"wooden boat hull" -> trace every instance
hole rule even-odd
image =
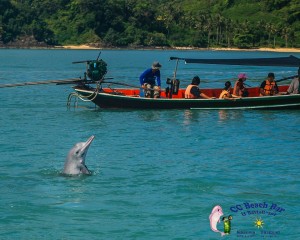
[[[181,97],[185,89],[180,89],[180,96],[175,96],[172,99],[164,97],[156,99],[139,97],[139,89],[130,89],[131,96],[127,95],[129,90],[121,89],[117,91],[110,91],[96,92],[93,90],[75,87],[75,91],[81,96],[89,99],[101,108],[142,109],[300,109],[300,94],[294,95],[282,95],[263,97],[250,97],[232,100],[220,99],[185,99]],[[218,94],[221,90],[215,89],[211,95]],[[249,91],[257,92],[258,88],[254,88]],[[281,86],[281,90],[287,88]],[[209,93],[211,91],[207,90],[205,91]]]

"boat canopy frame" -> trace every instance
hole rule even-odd
[[[239,65],[260,66],[271,66],[292,67],[299,67],[300,69],[300,58],[298,58],[292,55],[288,56],[290,57],[286,57],[264,58],[242,58],[238,59],[234,58],[230,59],[200,59],[188,58],[170,57],[170,60],[181,60],[185,61],[186,65],[188,63],[210,64],[232,65]]]
[[[285,81],[283,80],[291,79],[296,77],[300,77],[300,58],[298,58],[292,55],[286,57],[264,58],[242,58],[236,59],[238,58],[228,59],[200,59],[188,58],[170,57],[169,61],[174,60],[176,60],[176,64],[174,74],[174,79],[176,79],[176,77],[178,66],[178,62],[181,61],[185,61],[186,64],[191,63],[205,64],[226,65],[234,65],[261,66],[271,66],[292,67],[298,67],[298,75],[296,75],[284,78],[277,81],[275,82]]]

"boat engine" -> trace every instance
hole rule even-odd
[[[180,80],[178,79],[173,79],[167,78],[166,84],[167,83],[169,85],[166,89],[166,92],[169,98],[172,98],[172,94],[177,95],[179,90]]]
[[[87,62],[87,72],[86,72],[88,77],[93,81],[98,81],[102,79],[104,79],[103,78],[107,72],[107,63],[101,59],[100,60],[96,59],[98,60],[92,60]]]

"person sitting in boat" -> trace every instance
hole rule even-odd
[[[289,87],[286,93],[287,95],[290,94],[300,94],[300,68],[299,66],[298,73],[298,77],[296,77],[294,78],[289,86]]]
[[[245,83],[244,82],[246,81],[247,77],[245,73],[242,73],[238,74],[238,79],[235,83],[233,91],[233,94],[237,96],[244,97],[248,97],[249,94],[245,86]]]
[[[149,98],[151,97],[158,98],[160,97],[161,83],[160,72],[160,68],[163,66],[158,62],[154,62],[151,68],[147,69],[141,74],[139,78],[140,82],[141,88],[145,89],[144,90],[145,97]],[[157,81],[157,85],[156,86],[155,80]]]
[[[225,84],[225,86],[221,93],[219,97],[219,99],[231,99],[238,98],[241,97],[233,94],[231,94],[232,86],[230,81],[227,81]]]
[[[279,93],[279,90],[277,85],[275,81],[275,76],[272,72],[268,74],[268,78],[264,81],[261,83],[260,90],[260,96],[271,96],[275,95]]]
[[[200,91],[199,87],[198,87],[200,83],[200,79],[199,76],[194,76],[196,77],[193,77],[191,84],[187,86],[185,93],[185,98],[190,99],[203,98],[207,99],[211,99],[212,98],[208,96]]]

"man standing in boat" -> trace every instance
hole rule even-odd
[[[160,72],[160,68],[163,66],[158,62],[154,62],[151,68],[147,69],[141,74],[139,78],[140,82],[141,88],[145,89],[144,90],[145,97],[149,98],[151,97],[158,98],[160,97],[161,83]],[[155,81],[157,81],[157,86],[155,82]]]
[[[275,81],[275,76],[272,72],[268,74],[268,78],[264,81],[261,83],[260,90],[260,96],[271,96],[275,95],[279,93],[279,90],[277,85]]]

